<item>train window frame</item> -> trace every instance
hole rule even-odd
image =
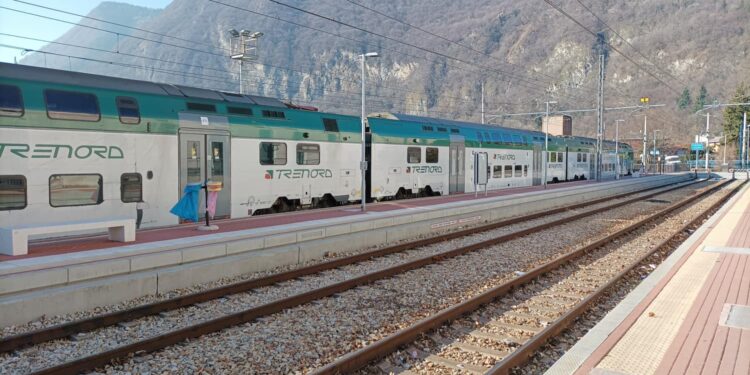
[[[548,155],[548,163],[556,163],[557,161],[557,152],[550,152]]]
[[[328,132],[332,132],[336,133],[340,132],[337,121],[337,119],[329,118],[322,118],[322,122],[324,127],[324,131]]]
[[[201,112],[210,113],[217,113],[216,105],[214,104],[203,103],[195,102],[186,102],[186,109],[189,111]]]
[[[287,144],[283,142],[259,142],[259,161],[260,165],[286,165],[288,161],[288,155]],[[281,160],[280,158],[274,157],[277,155],[273,155],[270,163],[264,163],[262,158],[263,154],[263,149],[264,145],[272,145],[270,146],[276,145],[283,146],[284,152],[284,159],[283,157],[284,162],[283,164],[279,163],[276,163],[276,159]]]
[[[582,162],[582,155],[581,153],[577,153],[577,162],[580,162],[578,163]]]
[[[0,180],[5,179],[16,179],[20,178],[23,182],[23,206],[12,206],[4,207],[2,202],[0,205],[0,211],[23,210],[28,206],[28,181],[24,175],[0,175]]]
[[[320,146],[319,144],[305,143],[298,143],[296,146],[296,161],[297,165],[320,165],[321,159]],[[306,147],[310,147],[314,150],[317,154],[317,163],[311,163],[305,162],[304,156],[306,153],[303,149],[302,154],[299,153],[302,151],[300,149]],[[300,157],[301,155],[304,157],[301,161]],[[309,160],[315,161],[315,159],[311,159]]]
[[[407,164],[417,164],[421,163],[421,148],[419,147],[407,147]],[[416,150],[416,162],[411,162],[413,154]]]
[[[523,177],[527,177],[528,175],[528,165],[524,165],[523,168]]]
[[[17,111],[10,107],[4,107],[0,106],[0,116],[11,117],[22,117],[25,113],[25,109],[22,92],[18,86],[5,84],[0,84],[0,88],[5,87],[11,90],[15,91],[19,106]]]
[[[504,170],[503,177],[506,178],[512,178],[513,176],[513,166],[511,165],[504,165]]]
[[[233,106],[227,106],[227,114],[231,115],[240,116],[253,116],[253,112],[252,108],[247,107]]]
[[[51,207],[55,208],[70,207],[93,206],[102,204],[104,201],[103,197],[104,195],[104,185],[103,176],[98,173],[81,173],[77,174],[52,174],[48,179],[48,193],[49,203]],[[96,203],[76,204],[69,204],[57,205],[53,204],[53,193],[51,185],[52,185],[52,179],[55,177],[63,177],[67,176],[98,176],[98,184],[100,188]]]
[[[141,120],[139,105],[137,99],[132,97],[122,96],[118,96],[115,98],[115,102],[117,109],[120,123],[130,125],[135,125],[140,124]],[[132,120],[123,120],[126,119],[135,119],[136,117],[132,116],[123,116],[122,109],[135,109],[136,114],[137,112],[137,120],[133,122]],[[127,107],[122,105],[122,101],[129,100],[133,102],[134,107]]]
[[[122,203],[137,203],[143,201],[143,178],[141,173],[135,172],[127,172],[120,175],[120,191],[121,195],[120,195]],[[125,185],[124,178],[127,176],[137,176],[138,180],[138,186],[139,190],[138,195],[138,199],[134,200],[130,199],[125,200]]]
[[[460,134],[460,130],[456,128],[451,128],[450,131],[451,134]]]
[[[439,148],[435,147],[426,147],[425,156],[425,163],[434,164],[439,163]],[[432,159],[430,153],[434,151],[434,159]]]
[[[514,168],[514,177],[523,177],[522,166],[520,165],[515,165]]]
[[[52,89],[45,89],[43,93],[46,113],[48,118],[54,120],[76,121],[91,122],[99,122],[101,119],[101,109],[96,94],[84,92],[76,91]],[[96,118],[94,118],[93,114],[89,114],[80,112],[60,111],[50,111],[50,100],[49,93],[59,93],[75,95],[86,96],[93,98],[93,102],[96,108]]]
[[[503,166],[501,165],[494,165],[493,167],[493,171],[492,178],[503,178]]]
[[[565,162],[564,154],[562,152],[558,152],[557,158],[559,163]]]

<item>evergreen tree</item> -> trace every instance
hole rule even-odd
[[[703,109],[703,106],[707,104],[708,98],[708,94],[707,90],[704,85],[701,85],[701,86],[698,97],[696,98],[694,110],[697,111]]]
[[[686,86],[683,91],[679,98],[678,97],[677,104],[679,109],[686,109],[692,105],[692,101],[689,90]]]
[[[746,105],[744,106],[731,106],[725,107],[723,115],[723,125],[724,131],[727,137],[727,143],[732,142],[738,139],[743,119],[743,112],[747,112],[750,118],[750,105]],[[729,103],[750,103],[750,87],[743,82],[738,85],[732,98]]]

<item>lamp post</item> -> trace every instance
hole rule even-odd
[[[546,107],[546,113],[544,125],[545,141],[545,148],[544,169],[543,174],[544,180],[543,184],[545,190],[547,187],[547,173],[549,156],[548,147],[548,135],[549,115],[550,113],[549,108],[550,104],[557,104],[557,101],[545,101]]]
[[[364,53],[358,56],[361,58],[361,105],[362,103],[361,112],[361,158],[360,162],[361,176],[361,211],[366,212],[366,172],[367,168],[366,153],[366,120],[365,97],[365,62],[368,57],[379,57],[378,53],[374,52]]]
[[[707,179],[709,176],[709,156],[710,152],[709,145],[709,139],[710,117],[710,112],[706,111],[706,141],[705,162],[705,167],[707,175]]]
[[[653,158],[655,166],[654,174],[658,173],[658,159],[656,153],[657,132],[660,132],[660,130],[654,130],[653,133]]]
[[[643,142],[643,148],[642,161],[643,171],[646,172],[647,152],[647,115],[648,114],[644,113],[644,119]],[[647,108],[649,103],[650,99],[649,97],[641,97],[640,100],[641,104]]]
[[[620,172],[619,153],[619,123],[624,121],[623,119],[619,119],[615,121],[616,123],[615,145],[616,167],[615,171],[616,173],[616,179],[619,179]]]
[[[243,61],[257,60],[258,39],[264,35],[262,32],[253,32],[246,30],[237,31],[236,29],[229,30],[230,38],[230,59],[239,61],[240,68],[239,73],[239,93],[243,95],[243,83],[242,79],[243,67]]]

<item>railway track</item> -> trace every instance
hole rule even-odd
[[[182,341],[243,323],[362,285],[434,263],[541,230],[645,199],[684,187],[683,184],[584,212],[565,217],[495,238],[408,262],[289,297],[156,336],[42,370],[38,373],[71,373],[89,370],[102,366],[117,358],[122,358],[131,354],[156,350]],[[413,248],[535,219],[552,213],[548,212],[526,216],[423,240],[415,241],[365,253],[238,284],[181,297],[87,320],[65,324],[47,329],[6,338],[1,341],[3,351],[15,351],[26,345],[35,344],[72,335],[76,336],[87,330],[96,329],[154,314],[167,312],[233,294],[342,267],[346,265],[407,250]],[[560,213],[642,192],[637,192],[558,209],[553,213]]]
[[[725,202],[744,185],[730,180],[667,207],[606,237],[538,266],[526,273],[467,300],[444,309],[392,334],[370,344],[361,349],[343,356],[314,372],[318,374],[348,373],[366,366],[372,361],[391,355],[388,359],[363,372],[368,373],[386,372],[407,374],[426,373],[507,374],[515,367],[520,366],[550,339],[562,332],[620,280],[656,253],[681,242],[677,241]],[[649,233],[645,226],[688,206],[710,193],[730,185],[735,184],[731,191],[690,220],[684,221],[665,237],[664,233],[652,228],[664,239],[655,244],[641,239],[629,244],[629,237],[637,239],[639,234]],[[400,349],[399,354],[391,354]]]

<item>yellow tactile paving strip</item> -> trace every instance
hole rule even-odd
[[[750,203],[750,190],[746,190],[743,195],[709,233],[702,245],[697,248],[665,287],[617,344],[595,368],[626,374],[653,375],[672,342],[720,254],[700,251],[704,245],[725,246],[732,232],[738,223],[743,213]],[[656,314],[651,318],[650,313]]]

